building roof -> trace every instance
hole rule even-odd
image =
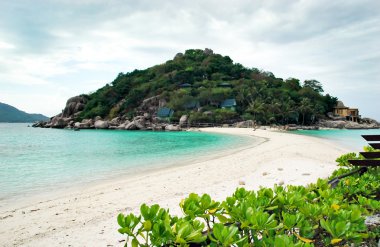
[[[172,109],[164,107],[160,108],[159,107],[157,114],[158,117],[164,118],[172,116],[174,112]]]
[[[347,107],[346,107],[342,101],[337,101],[337,103],[335,107],[336,108],[349,108]]]
[[[232,84],[227,82],[221,82],[223,83],[219,83],[218,86],[219,87],[228,87],[232,88]]]
[[[181,86],[179,87],[185,88],[192,87],[192,85],[188,83],[184,83],[179,85]]]
[[[220,106],[220,107],[224,108],[222,107],[232,107],[236,106],[236,100],[234,99],[227,99],[223,101]]]
[[[184,106],[187,110],[188,109],[198,108],[200,104],[199,105],[199,101],[193,100],[192,101],[185,103]]]

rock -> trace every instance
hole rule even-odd
[[[279,186],[284,185],[284,181],[282,180],[280,181],[279,181],[278,185],[281,185]]]
[[[50,127],[55,128],[65,128],[72,119],[70,118],[65,118],[58,115],[54,117],[51,121],[49,125]]]
[[[239,185],[245,185],[245,182],[241,180],[239,181]]]
[[[254,127],[254,121],[252,120],[246,120],[248,121],[244,121],[236,123],[236,127],[239,128],[250,128]]]
[[[118,126],[117,129],[126,129],[126,127],[129,123],[130,125],[130,121],[126,120],[126,121]]]
[[[376,215],[367,216],[365,220],[365,224],[368,226],[380,226],[380,214],[374,214]]]
[[[362,118],[361,121],[361,123],[372,125],[377,126],[375,127],[380,127],[380,123],[373,119],[369,118]]]
[[[165,130],[168,131],[180,131],[181,130],[180,127],[175,125],[170,124],[166,126],[165,125]]]
[[[92,119],[83,119],[82,122],[78,123],[77,121],[74,125],[75,128],[84,129],[88,129],[92,127],[93,123]]]
[[[117,129],[125,129],[126,125],[125,123],[121,124],[120,125],[115,128]]]
[[[320,127],[331,128],[336,128],[343,129],[345,127],[346,123],[345,121],[340,120],[336,121],[330,120],[321,120],[318,122],[318,126]]]
[[[108,121],[98,120],[96,120],[94,125],[96,129],[106,129],[110,126],[109,125]]]
[[[96,116],[94,119],[95,122],[99,120],[103,120],[102,119],[100,116]]]
[[[118,117],[113,118],[110,122],[109,120],[109,125],[112,126],[116,126],[120,125],[120,118]]]
[[[342,128],[351,129],[368,129],[377,128],[379,127],[377,122],[376,121],[372,119],[364,118],[364,120],[362,119],[360,123],[351,121],[346,121],[340,120],[336,121],[332,120],[320,120],[317,124],[317,126],[327,128],[335,128],[344,129]]]
[[[344,128],[349,129],[360,129],[364,127],[364,125],[362,125],[356,122],[349,121],[345,123]]]
[[[188,115],[182,115],[179,121],[180,128],[181,127],[186,127],[188,124]]]
[[[151,117],[149,113],[144,113],[144,115],[143,115],[146,120],[150,119]]]
[[[62,112],[62,117],[67,118],[75,116],[73,115],[83,110],[87,102],[87,98],[84,96],[76,96],[67,100],[66,105]]]
[[[339,116],[340,115],[335,115],[331,112],[329,112],[327,113],[327,117],[328,117],[333,120],[335,121],[340,120],[345,120],[345,117]]]
[[[130,122],[130,123],[126,125],[125,130],[138,130],[138,127],[136,125],[134,121]]]
[[[42,128],[46,126],[47,122],[45,121],[37,121],[39,122],[35,122],[32,126],[33,127],[41,127]]]
[[[142,115],[142,118],[137,119],[133,120],[134,123],[137,128],[141,130],[146,129],[146,125],[144,117]]]

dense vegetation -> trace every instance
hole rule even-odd
[[[278,247],[309,246],[357,246],[365,242],[365,246],[376,246],[380,236],[380,227],[369,228],[364,223],[366,215],[371,215],[380,212],[380,200],[379,168],[371,168],[362,175],[355,175],[341,179],[336,188],[331,188],[326,179],[320,179],[315,183],[306,187],[300,186],[276,186],[272,189],[268,188],[262,188],[257,191],[248,191],[243,188],[238,188],[235,193],[222,202],[213,201],[208,194],[201,195],[191,194],[179,204],[185,216],[179,217],[170,215],[168,210],[161,208],[157,205],[148,206],[143,203],[140,216],[132,214],[118,216],[119,232],[127,236],[126,245],[139,246],[274,246]],[[363,159],[352,152],[337,159],[341,168],[334,172],[332,176],[334,178],[353,169],[348,163],[347,159]]]
[[[191,121],[200,122],[226,122],[234,120],[254,120],[261,124],[278,123],[310,123],[329,112],[335,104],[337,99],[328,95],[323,95],[323,89],[321,83],[316,80],[305,80],[302,85],[298,79],[290,78],[285,80],[275,77],[272,73],[259,70],[255,68],[247,68],[238,63],[233,63],[230,57],[215,54],[210,50],[196,50],[192,49],[176,55],[174,59],[144,70],[135,70],[129,73],[120,73],[114,81],[88,96],[88,102],[79,118],[91,118],[98,116],[105,118],[111,118],[124,115],[130,117],[136,115],[136,108],[141,104],[142,100],[150,97],[160,95],[175,112],[172,120],[177,121],[182,114],[189,114]],[[219,104],[225,99],[235,99],[237,104],[236,109],[222,109]]]
[[[17,123],[29,123],[37,121],[45,121],[49,119],[49,118],[43,115],[39,114],[29,114],[23,111],[21,111],[14,107],[0,102],[0,122]]]

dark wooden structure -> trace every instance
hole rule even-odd
[[[349,164],[350,163],[355,166],[374,167],[380,166],[380,159],[379,161],[380,156],[380,152],[360,152],[360,154],[366,159],[362,160],[349,160]],[[363,138],[368,142],[379,142],[377,143],[369,143],[369,145],[375,149],[380,149],[380,135],[362,135]]]
[[[334,189],[339,182],[342,178],[352,175],[356,173],[362,174],[368,170],[368,168],[372,167],[376,167],[380,166],[380,152],[360,152],[360,154],[366,159],[356,160],[348,160],[348,162],[354,166],[359,167],[358,169],[346,174],[344,174],[329,181],[329,183]],[[363,138],[368,142],[369,142],[369,145],[375,149],[380,149],[380,135],[362,135]],[[371,143],[373,142],[378,142],[376,143]]]

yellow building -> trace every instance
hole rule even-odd
[[[334,115],[338,115],[346,119],[346,120],[358,122],[359,117],[359,112],[358,108],[350,108],[345,106],[342,101],[337,101],[337,105],[333,108],[333,111]]]

